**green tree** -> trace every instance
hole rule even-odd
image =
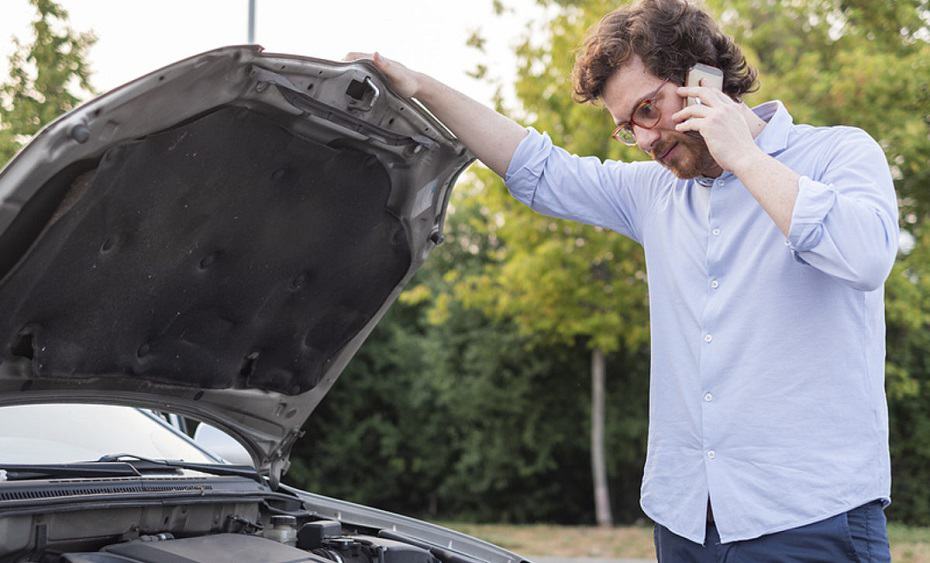
[[[587,433],[584,415],[589,402],[583,381],[574,376],[585,369],[587,353],[582,345],[544,346],[536,334],[519,330],[514,322],[465,304],[456,291],[463,281],[477,276],[506,249],[498,231],[487,227],[503,220],[502,214],[489,215],[489,208],[479,195],[485,191],[478,180],[460,185],[453,199],[452,219],[447,224],[447,244],[432,257],[429,268],[438,279],[427,284],[440,306],[431,306],[432,335],[441,339],[442,356],[436,364],[449,375],[449,421],[458,429],[454,438],[459,448],[444,489],[456,516],[486,520],[579,522],[591,520],[590,503],[585,500],[591,498],[590,464],[585,463]],[[617,456],[610,470],[627,473],[625,465],[642,466],[640,437],[642,428],[615,420],[606,430],[607,439],[629,457]],[[633,419],[644,424],[645,394],[642,401],[632,401],[629,410]],[[622,481],[621,496],[635,499],[639,485]],[[612,399],[618,399],[619,384],[608,387]],[[633,519],[640,513],[634,501],[634,515],[624,511],[623,518]]]
[[[304,427],[307,436],[299,441],[292,455],[293,464],[286,477],[288,482],[315,491],[350,500],[403,512],[436,516],[442,504],[438,495],[455,451],[443,395],[446,374],[434,364],[436,339],[429,338],[421,329],[416,308],[397,303],[380,324]]]
[[[543,217],[511,199],[497,176],[484,169],[474,173],[478,188],[472,194],[485,212],[486,230],[502,243],[481,272],[461,278],[454,292],[464,304],[477,307],[493,317],[513,321],[522,335],[532,335],[537,345],[587,346],[590,352],[590,452],[596,519],[599,525],[613,524],[607,475],[605,392],[606,356],[617,352],[634,353],[648,344],[647,300],[644,256],[637,244],[605,229]],[[609,140],[609,121],[597,108],[575,104],[570,97],[570,75],[574,50],[580,43],[585,30],[615,5],[604,2],[586,2],[564,7],[530,34],[518,48],[519,65],[515,87],[520,107],[509,112],[528,125],[547,131],[556,143],[575,153],[633,160],[642,156]],[[553,2],[542,2],[550,7],[558,6]]]
[[[899,259],[886,286],[887,351],[886,376],[890,413],[890,441],[892,456],[892,494],[894,501],[889,510],[889,518],[917,525],[930,525],[930,491],[926,485],[930,479],[930,223],[924,222],[915,229],[916,243],[912,251]]]
[[[37,12],[31,26],[33,36],[31,42],[24,42],[18,38],[13,39],[14,51],[9,58],[9,76],[0,86],[0,166],[9,161],[28,139],[53,119],[77,106],[81,99],[80,94],[92,92],[87,52],[97,39],[92,32],[77,32],[68,26],[68,13],[53,0],[28,0]]]

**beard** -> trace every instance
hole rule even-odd
[[[690,179],[700,176],[715,176],[719,173],[720,167],[712,157],[704,139],[698,132],[690,131],[685,133],[665,130],[663,134],[652,153],[652,158],[667,168],[680,179]],[[663,155],[675,144],[679,145],[664,160],[658,158]]]

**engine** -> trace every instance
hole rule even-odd
[[[252,562],[279,563],[441,563],[428,551],[407,543],[374,536],[343,534],[340,522],[325,520],[306,522],[298,528],[296,518],[292,516],[271,516],[271,526],[251,533],[221,533],[189,538],[176,538],[170,533],[142,536],[135,540],[108,545],[94,552],[63,553],[52,561],[67,563],[177,563],[185,562],[238,563]]]

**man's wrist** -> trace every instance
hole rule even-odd
[[[437,91],[441,87],[441,83],[430,76],[419,72],[416,75],[416,81],[417,85],[416,92],[411,96],[417,99],[425,105],[429,106],[429,105],[435,98]]]
[[[755,145],[753,145],[752,149],[748,151],[738,160],[734,163],[731,172],[742,180],[745,175],[765,162],[770,157]]]

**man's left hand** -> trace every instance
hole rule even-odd
[[[753,138],[750,125],[744,115],[743,107],[721,91],[706,87],[678,87],[677,94],[683,97],[694,97],[700,99],[701,103],[688,106],[674,114],[671,118],[676,122],[675,129],[680,132],[691,131],[698,131],[705,141],[711,154],[719,166],[726,170],[736,173],[740,166],[748,163],[761,153]]]

